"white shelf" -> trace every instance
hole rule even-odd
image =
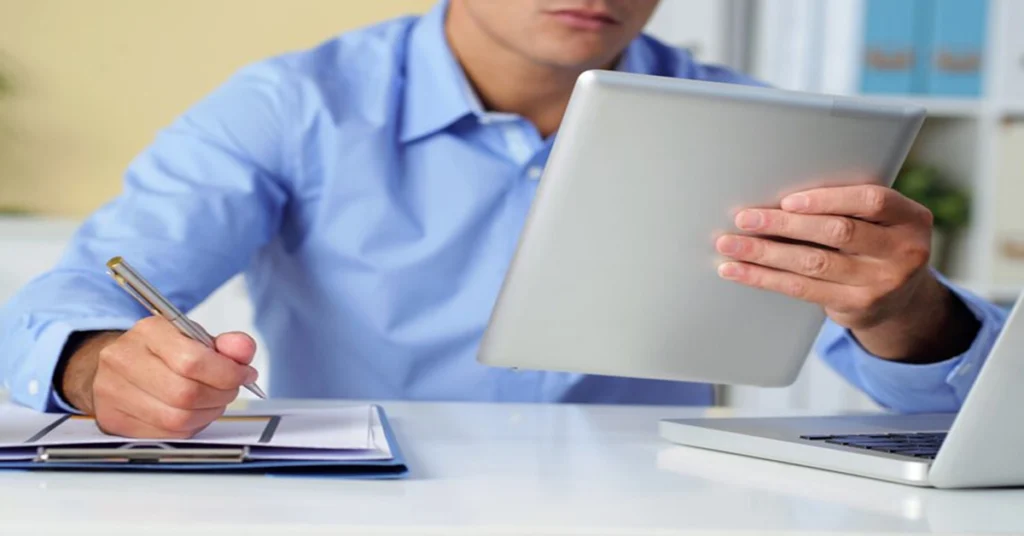
[[[985,106],[982,101],[975,99],[961,99],[930,97],[922,97],[918,98],[911,98],[909,101],[926,108],[930,117],[947,118],[976,118],[981,116]]]
[[[904,95],[862,94],[858,97],[877,101],[882,103],[907,104],[921,106],[927,110],[929,117],[938,118],[960,118],[971,119],[980,117],[986,107],[986,102],[975,98],[952,98]]]
[[[1019,119],[1024,119],[1024,99],[1006,103],[1000,108],[1001,116]]]

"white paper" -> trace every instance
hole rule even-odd
[[[323,411],[294,413],[283,415],[272,438],[267,445],[274,447],[284,447],[310,449],[366,449],[371,447],[370,406]]]
[[[64,417],[62,414],[42,413],[20,406],[6,404],[0,406],[0,447],[18,445],[22,445],[29,439],[54,422]]]
[[[70,444],[92,442],[98,441],[107,443],[112,442],[125,442],[124,438],[107,435],[99,430],[93,418],[84,416],[71,416],[36,441],[28,444],[40,446],[45,445]]]
[[[322,449],[292,449],[266,448],[257,447],[249,451],[249,460],[290,460],[299,461],[303,460],[316,461],[353,461],[388,460],[392,458],[390,451],[373,449],[367,450],[354,450],[326,451]]]
[[[84,444],[107,445],[113,444],[158,442],[195,445],[254,446],[269,457],[272,449],[281,452],[297,449],[294,454],[298,459],[313,458],[313,451],[336,451],[337,456],[344,456],[343,451],[350,451],[353,456],[364,456],[366,451],[374,451],[378,454],[391,456],[377,412],[371,405],[339,408],[307,409],[281,413],[226,415],[189,440],[133,439],[103,434],[90,417],[44,414],[17,406],[0,406],[0,447],[28,447]],[[276,419],[276,427],[271,425]],[[35,441],[27,441],[37,436]]]
[[[226,416],[216,421],[189,440],[179,440],[174,442],[191,443],[207,443],[247,445],[256,444],[260,439],[264,431],[273,419],[267,416],[257,417],[238,417]]]

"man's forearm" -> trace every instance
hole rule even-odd
[[[88,414],[93,414],[92,385],[96,372],[100,351],[107,345],[114,341],[122,333],[113,331],[76,333],[72,336],[65,349],[66,354],[62,357],[60,366],[54,378],[54,386],[63,399],[81,412]]]
[[[868,352],[884,359],[914,364],[928,364],[946,360],[966,352],[977,337],[981,324],[959,297],[935,278],[928,278],[919,290],[919,296],[910,310],[896,319],[865,330],[853,330],[853,335]]]

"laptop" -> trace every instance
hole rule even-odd
[[[1024,354],[1024,314],[1022,310],[1023,294],[1017,300],[981,371],[958,414],[897,414],[828,416],[824,417],[667,419],[658,423],[661,436],[673,443],[918,486],[941,488],[966,488],[1024,486]]]
[[[919,106],[768,88],[606,71],[588,71],[579,76],[477,354],[479,363],[497,367],[719,384],[786,386],[795,380],[825,320],[820,306],[719,278],[715,236],[735,231],[734,214],[742,207],[775,207],[789,193],[813,187],[871,183],[889,185],[900,168],[925,118]]]

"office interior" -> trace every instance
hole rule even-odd
[[[149,0],[141,3],[118,0],[0,0],[0,281],[0,301],[5,301],[18,287],[53,264],[80,220],[119,192],[122,170],[162,127],[242,65],[280,52],[311,46],[338,33],[392,17],[423,12],[434,3],[430,0],[389,0],[385,2],[238,0]],[[1009,305],[1024,286],[1024,212],[1016,204],[1024,198],[1024,48],[1024,3],[1013,0],[964,1],[969,6],[949,24],[921,32],[910,2],[852,0],[663,0],[646,30],[669,43],[690,49],[700,60],[735,67],[779,88],[911,101],[926,106],[930,114],[902,173],[937,214],[932,263],[944,275],[986,298]],[[872,401],[846,384],[818,359],[809,359],[797,383],[784,389],[729,387],[724,401],[729,406],[826,411],[874,409]],[[250,330],[251,309],[240,279],[231,280],[191,314],[210,331]],[[960,45],[944,66],[959,75],[954,82],[940,72],[920,72],[904,51],[875,46],[877,41],[905,40],[906,50],[941,45],[946,38]],[[933,37],[931,46],[916,42],[924,32]],[[258,353],[257,368],[268,358]]]

